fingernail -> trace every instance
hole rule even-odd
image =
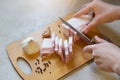
[[[85,53],[88,53],[88,50],[87,52],[86,47],[84,47],[83,50]]]
[[[95,35],[95,40],[99,39],[99,37]]]
[[[97,38],[99,37],[95,35],[95,38]]]

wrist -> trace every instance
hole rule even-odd
[[[113,71],[119,75],[120,75],[120,64],[116,64],[115,66],[114,64]]]

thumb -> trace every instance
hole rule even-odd
[[[95,27],[96,23],[97,25],[97,21],[96,17],[94,18],[93,19],[87,26],[86,25],[82,31],[83,32],[86,34],[86,33],[94,27]]]
[[[97,36],[94,37],[96,43],[103,43],[107,42],[107,41]]]
[[[85,14],[90,12],[92,9],[92,8],[88,6],[84,8],[72,16],[75,17],[79,17]]]

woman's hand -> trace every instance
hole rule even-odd
[[[86,33],[93,27],[97,25],[102,23],[109,22],[119,19],[120,19],[120,6],[117,6],[106,3],[101,0],[94,0],[90,3],[88,3],[83,6],[81,10],[74,15],[74,17],[80,17],[81,15],[89,13],[90,11],[94,11],[94,15],[95,14],[93,19],[88,25],[83,28],[82,32]]]
[[[91,45],[86,46],[84,49],[85,52],[92,52],[93,58],[94,56],[94,61],[100,69],[104,70],[105,71],[111,72],[115,72],[119,74],[120,74],[120,48],[111,43],[108,42],[96,36],[95,35],[95,40],[97,44]]]

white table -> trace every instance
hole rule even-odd
[[[91,0],[0,0],[0,80],[22,80],[21,78],[17,73],[10,62],[6,50],[6,46],[10,43],[19,39],[39,29],[41,29],[45,26],[54,21],[60,17],[64,16],[69,13],[74,11],[78,11],[80,9],[81,5]],[[64,77],[61,79],[70,80],[111,80],[119,80],[119,76],[115,74],[111,73],[107,73],[100,70],[97,67],[93,61],[89,61],[91,62],[87,63],[81,67]],[[109,30],[108,27],[104,27],[101,29],[100,30],[116,43],[120,45],[120,25],[119,27],[120,21],[118,21],[110,24],[106,24],[105,26],[109,26]],[[111,3],[120,4],[120,1],[118,0],[110,0],[110,1]],[[108,29],[107,33],[105,33],[107,29]],[[110,29],[113,28],[112,30]]]

